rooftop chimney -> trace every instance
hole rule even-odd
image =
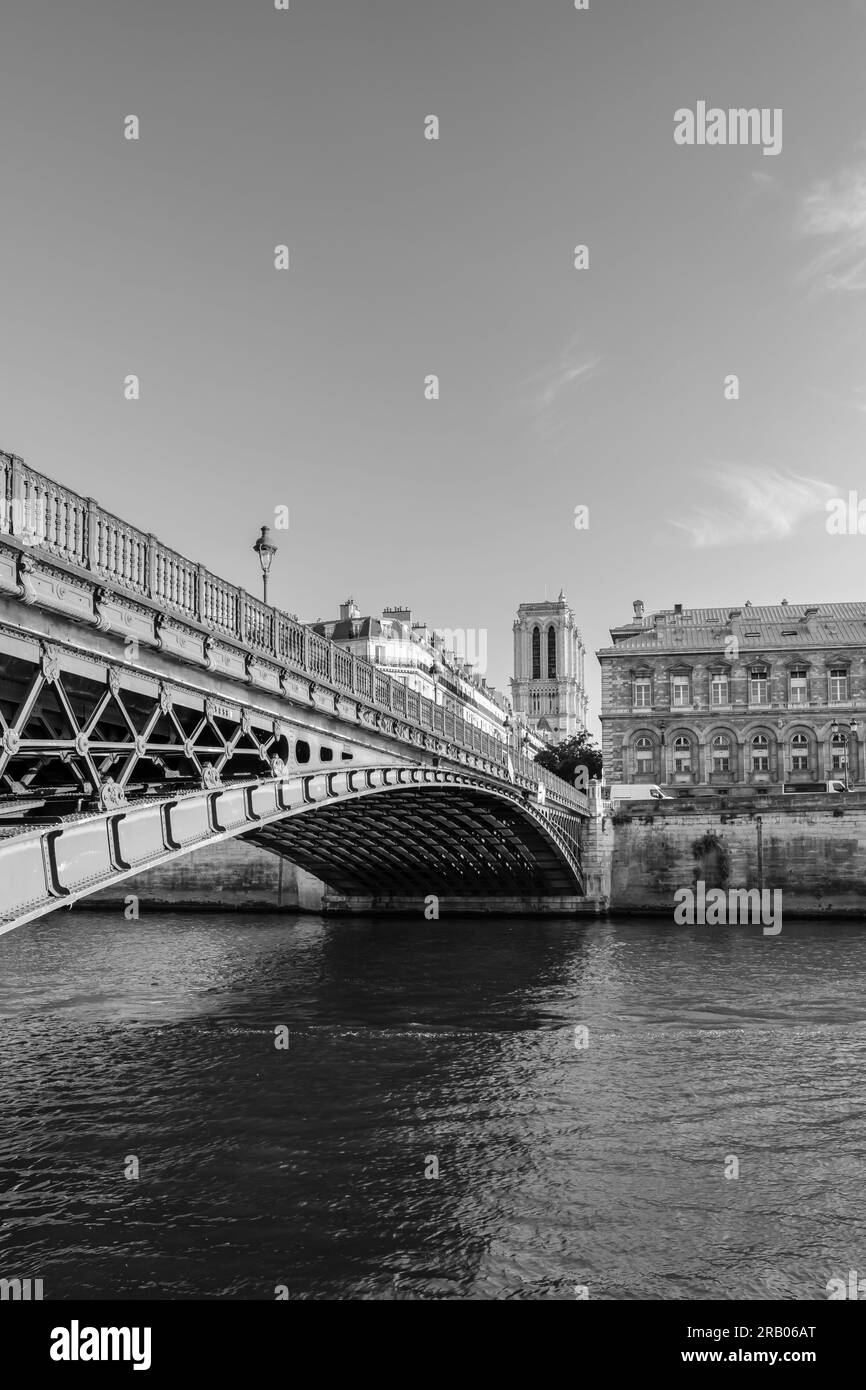
[[[633,603],[634,617],[635,621],[642,621],[644,616],[644,604],[642,600],[635,600]]]
[[[353,618],[361,617],[360,611],[355,604],[354,599],[350,596],[344,603],[340,605],[340,619],[344,621]]]

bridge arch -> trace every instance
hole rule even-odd
[[[525,789],[502,785],[478,776],[423,766],[394,765],[297,774],[188,792],[174,797],[156,797],[110,811],[73,817],[50,826],[37,826],[0,840],[0,933],[219,840],[240,837],[289,859],[344,894],[446,894],[461,897],[575,895],[584,892],[576,819],[563,812],[549,812]]]

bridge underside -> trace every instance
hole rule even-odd
[[[314,817],[302,816],[269,825],[242,837],[287,858],[344,895],[452,896],[466,898],[501,896],[518,897],[573,894],[579,890],[574,873],[539,826],[528,819],[522,808],[491,796],[487,789],[440,787],[420,796],[417,791],[394,791],[384,797],[338,803],[319,809]]]
[[[228,838],[242,838],[286,857],[346,896],[420,898],[443,895],[460,900],[562,898],[583,893],[577,816],[539,806],[526,791],[468,773],[399,765],[290,775],[147,798],[110,810],[48,819],[7,822],[0,831],[0,933],[198,849]]]

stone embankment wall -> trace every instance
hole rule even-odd
[[[855,793],[844,797],[825,794],[771,797],[722,809],[697,798],[692,802],[670,801],[635,807],[609,818],[613,830],[610,911],[640,913],[651,911],[673,913],[674,893],[683,888],[694,889],[700,879],[710,888],[781,889],[785,915],[866,916],[866,798]]]
[[[165,909],[181,910],[320,911],[325,887],[318,879],[271,853],[240,840],[227,840],[201,849],[141,874],[130,877],[112,888],[91,896],[82,902],[82,909],[121,906],[129,895],[137,896],[141,912]]]
[[[472,901],[442,898],[439,908],[443,915],[534,915],[673,914],[675,892],[703,881],[707,888],[782,889],[785,916],[866,916],[866,794],[779,796],[721,807],[705,799],[633,804],[628,810],[587,820],[581,827],[581,850],[587,892],[583,898]],[[423,899],[343,899],[318,880],[271,853],[231,839],[122,882],[114,888],[84,900],[81,907],[119,906],[131,894],[139,898],[140,910],[369,911],[424,915]]]

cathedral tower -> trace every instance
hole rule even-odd
[[[561,591],[557,600],[521,604],[514,625],[514,676],[511,681],[513,707],[544,738],[553,744],[582,732],[586,729],[587,705],[584,680],[585,647],[574,614]]]

